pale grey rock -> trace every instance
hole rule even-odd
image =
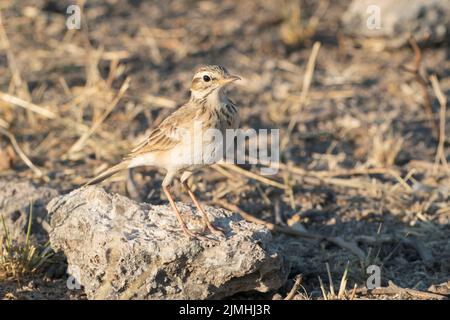
[[[25,241],[27,229],[29,221],[30,203],[33,203],[31,231],[31,238],[34,240],[45,241],[48,237],[47,233],[49,226],[47,219],[47,212],[45,207],[50,200],[59,194],[56,190],[49,188],[35,185],[29,181],[23,180],[5,178],[0,180],[0,212],[5,222],[8,231],[14,241],[21,242]],[[0,236],[5,232],[3,226],[0,226]]]
[[[218,241],[198,240],[190,240],[182,233],[175,216],[168,205],[153,205],[145,203],[138,203],[120,195],[107,193],[102,189],[95,186],[76,190],[67,195],[52,200],[47,206],[51,219],[51,228],[50,239],[52,247],[56,250],[62,250],[67,257],[70,274],[82,285],[89,299],[215,299],[227,297],[237,293],[255,290],[263,292],[278,288],[286,282],[288,268],[276,245],[272,243],[272,236],[265,227],[244,221],[240,216],[219,208],[204,207],[214,224],[226,231],[226,238]],[[200,216],[192,206],[178,203],[180,209],[188,223],[189,228],[199,231],[201,224]]]
[[[450,1],[444,0],[353,0],[349,6],[342,19],[345,32],[350,35],[383,40],[386,47],[394,48],[402,46],[408,43],[408,38],[411,33],[419,43],[425,43],[430,44],[448,41],[450,34]],[[377,8],[379,8],[379,29],[375,21],[377,14]]]

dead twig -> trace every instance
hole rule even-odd
[[[313,183],[310,179],[306,182],[313,184],[321,184],[325,183],[349,188],[360,189],[374,188],[376,185],[355,179],[346,179],[334,178],[340,176],[354,176],[359,175],[382,174],[388,175],[396,179],[400,185],[402,185],[406,191],[411,192],[412,188],[406,183],[405,179],[402,179],[398,170],[393,167],[391,168],[378,167],[374,168],[358,168],[345,170],[325,171],[316,171],[304,169],[293,165],[279,162],[274,163],[270,163],[263,160],[259,160],[260,164],[276,170],[280,169],[298,176],[305,178],[314,178],[318,180]],[[288,190],[290,186],[284,185],[283,189]],[[240,169],[245,171],[249,174],[247,170],[240,168]],[[258,160],[250,158],[256,162]],[[258,176],[258,175],[251,173],[250,174]],[[256,176],[255,179],[259,180]],[[267,180],[274,181],[269,179]]]
[[[334,244],[351,252],[355,255],[361,260],[365,260],[366,256],[365,252],[360,248],[358,246],[356,242],[354,241],[347,241],[342,238],[338,236],[339,237],[327,237],[326,240]]]
[[[26,165],[32,170],[33,170],[38,177],[43,177],[44,175],[42,171],[32,163],[32,162],[28,157],[23,151],[19,145],[16,139],[12,133],[5,129],[1,127],[0,128],[0,133],[1,133],[7,137],[10,141],[14,149],[19,156]]]
[[[405,66],[400,67],[401,69],[410,73],[414,75],[415,79],[422,89],[423,102],[423,106],[428,118],[431,123],[434,136],[438,138],[439,131],[435,121],[434,120],[434,115],[433,113],[431,99],[428,88],[428,83],[425,77],[421,73],[422,61],[423,56],[420,48],[415,38],[411,35],[409,38],[409,43],[413,50],[415,55],[414,63],[414,67],[412,69]]]
[[[288,227],[278,226],[274,224],[255,217],[248,213],[243,210],[236,205],[227,202],[227,201],[219,199],[215,201],[215,203],[231,211],[237,212],[241,217],[247,221],[254,223],[259,224],[266,226],[269,230],[290,235],[295,236],[311,239],[322,240],[326,238],[322,235],[306,232],[301,231]]]
[[[423,244],[419,239],[409,238],[404,237],[406,236],[394,235],[378,235],[376,236],[359,236],[355,239],[357,243],[362,242],[371,245],[379,245],[385,243],[396,243],[403,244],[410,247],[415,250],[419,255],[422,261],[427,265],[432,265],[434,261],[433,255],[430,249]]]
[[[8,129],[10,126],[10,124],[6,121],[4,119],[0,118],[0,126],[6,129]]]
[[[301,274],[298,274],[295,278],[295,282],[293,286],[288,294],[285,298],[284,300],[292,300],[295,296],[297,293],[297,292],[301,286],[302,282],[303,279]]]
[[[361,288],[356,290],[356,293],[366,295],[364,294],[379,295],[389,295],[406,294],[415,298],[427,300],[446,300],[449,298],[443,295],[427,292],[420,291],[413,289],[406,288],[402,288],[396,285],[391,281],[388,282],[388,287],[377,288],[373,289]]]
[[[283,151],[290,139],[290,136],[293,130],[299,119],[301,111],[306,102],[312,79],[314,72],[316,61],[319,51],[321,44],[320,42],[315,42],[314,44],[307,64],[305,73],[303,78],[302,89],[300,95],[299,101],[292,109],[293,115],[289,123],[287,131],[284,139],[281,144],[281,148]]]
[[[289,186],[285,185],[273,180],[267,178],[252,172],[244,169],[232,163],[220,162],[219,164],[215,165],[214,166],[214,167],[218,165],[225,167],[243,175],[247,177],[261,182],[268,185],[284,190],[289,188]]]
[[[356,295],[357,285],[355,282],[351,295],[350,296],[350,300],[354,300]]]
[[[329,281],[330,293],[333,297],[336,296],[334,286],[333,280],[332,278],[330,269],[329,264],[330,263],[326,262],[326,268]]]
[[[45,108],[39,106],[35,104],[24,100],[15,96],[6,93],[0,92],[0,99],[10,104],[20,107],[38,114],[44,117],[51,119],[56,119],[57,115],[51,111]]]
[[[434,259],[432,252],[429,248],[425,246],[423,242],[418,240],[418,239],[407,238],[402,240],[402,242],[407,245],[416,250],[424,264],[428,266],[432,266]]]
[[[433,168],[433,172],[436,173],[440,163],[446,168],[448,173],[450,172],[447,161],[445,155],[444,148],[446,140],[446,112],[447,98],[443,93],[440,87],[439,82],[436,75],[431,75],[430,79],[434,92],[438,100],[440,105],[439,122],[439,140],[435,158],[435,164]]]
[[[355,242],[350,242],[346,241],[340,237],[327,237],[319,234],[307,232],[296,229],[289,227],[279,226],[269,222],[265,221],[254,216],[246,212],[234,204],[232,204],[222,199],[214,200],[214,203],[223,207],[231,211],[237,212],[245,220],[254,223],[263,225],[267,227],[271,231],[285,234],[293,236],[316,240],[321,241],[327,241],[349,251],[355,255],[361,260],[365,259],[366,255],[363,250],[359,248]]]

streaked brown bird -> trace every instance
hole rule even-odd
[[[196,171],[206,166],[211,165],[222,159],[227,128],[235,130],[239,124],[239,118],[236,106],[225,94],[224,88],[240,78],[229,73],[224,67],[216,65],[207,65],[197,69],[194,75],[190,89],[191,93],[189,101],[175,111],[164,120],[135,148],[118,164],[108,169],[96,177],[90,180],[86,185],[96,184],[104,180],[122,170],[143,166],[152,166],[162,169],[166,172],[162,187],[180,224],[182,229],[189,237],[203,237],[189,230],[174,201],[170,188],[175,178],[179,178],[195,205],[202,215],[206,227],[213,233],[217,235],[223,235],[222,231],[213,226],[199,202],[187,183],[188,178]]]

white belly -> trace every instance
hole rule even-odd
[[[205,166],[214,164],[223,158],[223,148],[221,142],[210,141],[212,142],[200,144],[202,143],[195,144],[191,143],[183,143],[169,152],[167,161],[174,170],[175,171],[182,171],[187,170],[192,171],[197,170]]]

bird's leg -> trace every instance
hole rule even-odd
[[[188,186],[187,181],[182,182],[182,183],[184,187],[187,191],[192,200],[197,208],[201,213],[203,217],[203,219],[208,229],[213,233],[219,236],[225,237],[225,236],[224,232],[220,229],[214,226],[210,221],[206,213],[195,196],[195,195]]]
[[[197,238],[202,237],[198,235],[189,230],[178,209],[170,192],[169,187],[165,186],[163,186],[163,190],[167,197],[170,203],[172,208],[176,215],[178,221],[181,226],[181,227],[185,234],[186,234],[190,237]]]

